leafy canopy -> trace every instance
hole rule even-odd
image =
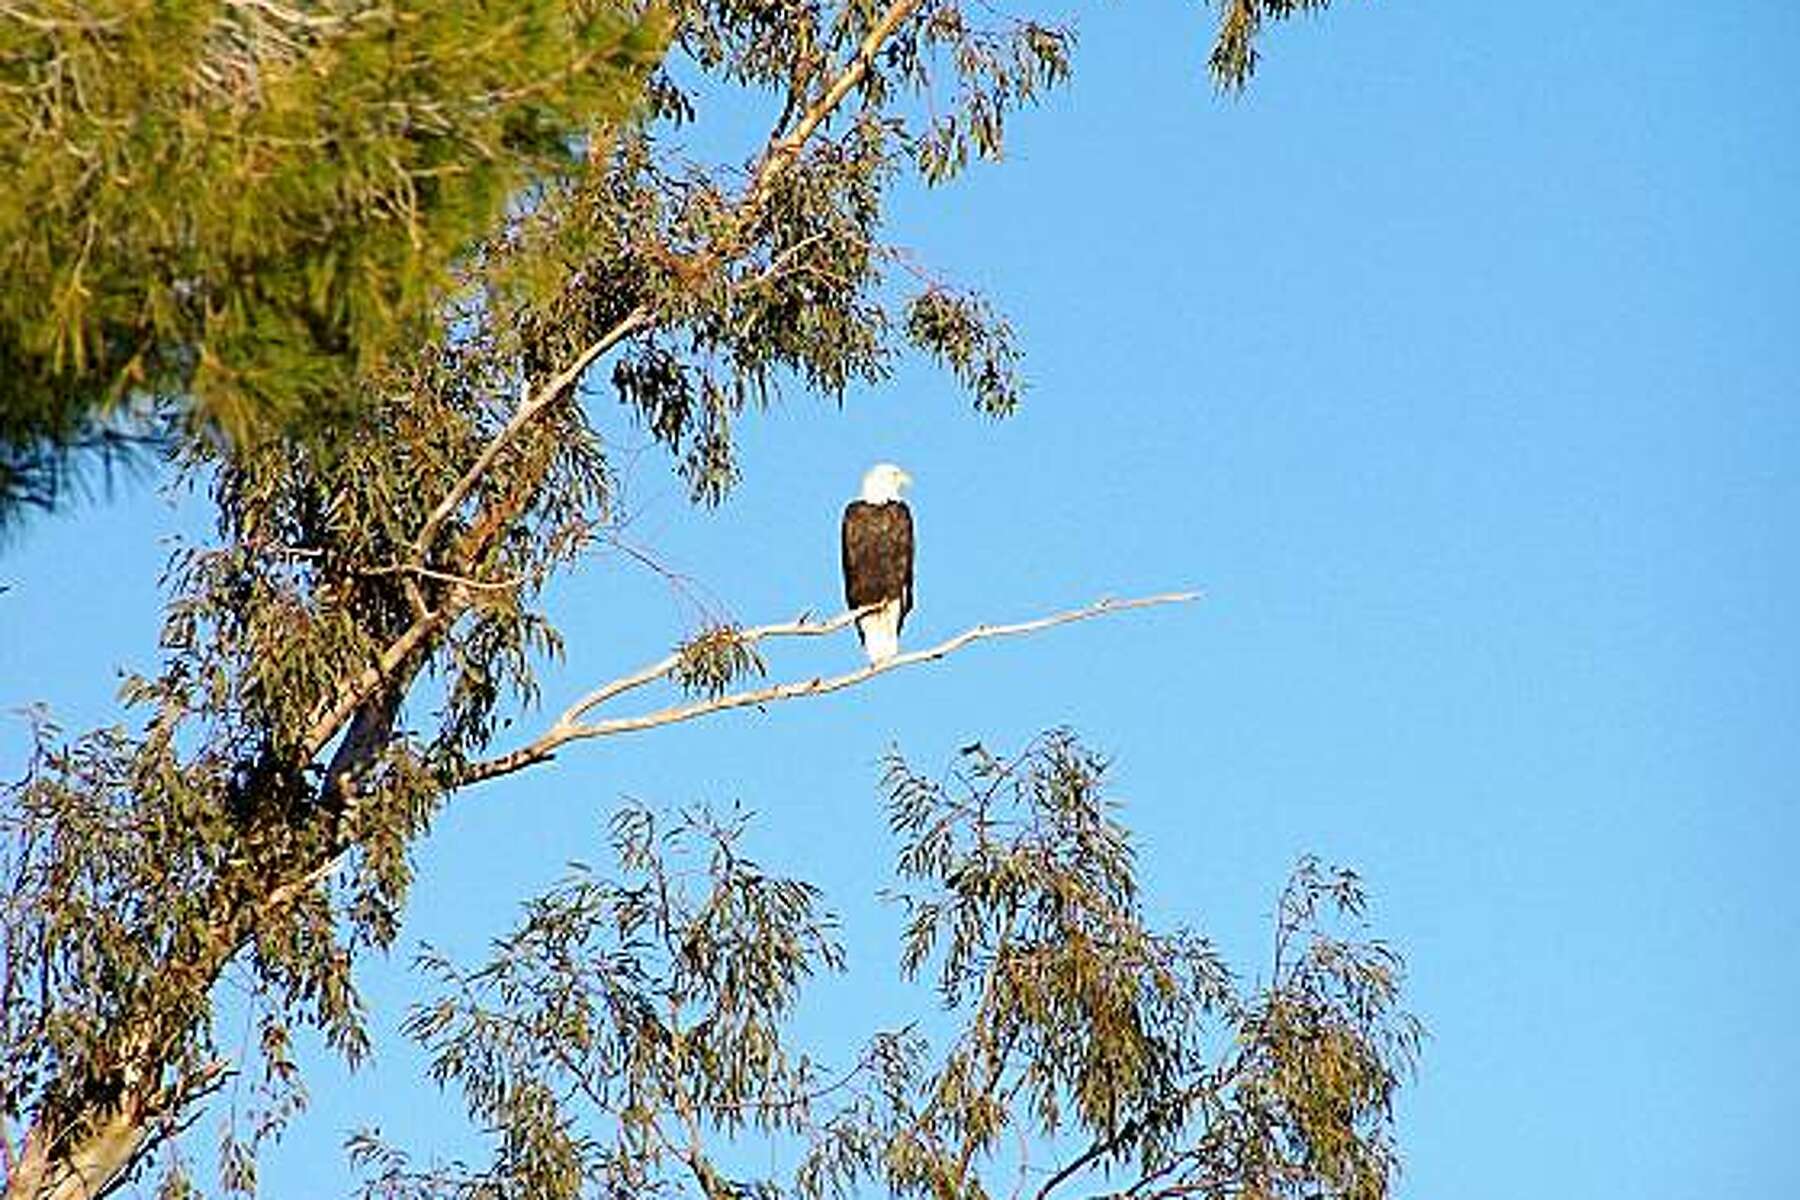
[[[1355,936],[1366,898],[1355,875],[1303,860],[1281,898],[1266,983],[1241,985],[1201,934],[1152,928],[1135,880],[1133,846],[1104,791],[1105,764],[1063,731],[1006,760],[971,745],[946,781],[921,776],[895,755],[886,770],[889,820],[899,840],[897,901],[909,914],[898,955],[903,976],[932,986],[897,991],[896,1025],[871,1031],[854,1060],[833,1065],[805,1053],[793,1018],[811,980],[846,967],[835,923],[813,886],[769,871],[743,853],[744,818],[627,808],[612,819],[617,878],[584,868],[526,907],[522,923],[473,969],[428,950],[421,962],[439,994],[414,1006],[406,1027],[428,1055],[433,1078],[458,1090],[492,1154],[486,1163],[423,1165],[370,1129],[350,1141],[368,1200],[522,1195],[847,1197],[1126,1196],[1385,1197],[1395,1171],[1391,1101],[1418,1052],[1419,1025],[1398,1006],[1400,962],[1384,944]]]
[[[47,444],[85,437],[104,407],[144,397],[174,406],[176,475],[212,498],[213,536],[175,551],[158,662],[123,688],[133,725],[70,736],[44,721],[24,775],[0,792],[0,1063],[8,1196],[71,1197],[122,1186],[238,1071],[262,1079],[266,1115],[226,1143],[224,1182],[251,1191],[257,1150],[304,1098],[289,1032],[310,1031],[353,1063],[369,1050],[355,965],[397,938],[418,839],[460,787],[517,769],[496,744],[511,717],[537,700],[537,667],[562,647],[543,595],[550,577],[605,545],[621,515],[610,431],[634,424],[664,451],[700,503],[720,502],[736,480],[735,425],[784,387],[838,400],[910,350],[935,358],[993,415],[1018,402],[1017,354],[1005,318],[883,239],[885,205],[900,180],[944,183],[976,159],[1001,157],[1008,117],[1069,75],[1070,30],[950,0],[685,0],[629,12],[579,2],[409,6],[399,1],[66,4],[27,0],[0,22],[0,156],[44,183],[0,197],[8,285],[0,297],[5,487],[27,486]],[[1134,937],[1111,948],[1176,985],[1126,997],[1118,959],[1086,981],[1081,948],[1131,908],[1109,834],[1064,872],[984,875],[990,827],[976,843],[906,868],[957,921],[908,962],[944,952],[955,1005],[1005,941],[1080,935],[1045,960],[1057,979],[1005,975],[1007,1011],[978,1007],[953,1119],[888,1179],[897,1189],[942,1176],[947,1138],[984,1152],[994,1119],[967,1074],[995,1069],[993,1029],[1044,1061],[1022,1087],[1035,1119],[1150,1147],[1158,1076],[1190,1061],[1128,1038],[1119,1061],[1087,1064],[1057,1026],[1092,1010],[1112,1021],[1150,1020],[1191,990],[1177,949]],[[1363,1129],[1376,1078],[1354,1039],[1335,1042],[1329,1079],[1285,1035],[1261,1105],[1303,1129]],[[763,664],[726,633],[688,641],[669,685],[713,696]],[[738,161],[699,162],[685,149],[717,105],[767,114],[767,137]],[[215,994],[229,971],[247,976],[263,1033],[246,1063],[214,1027]],[[1214,65],[1228,84],[1250,69],[1241,14],[1282,17],[1309,5],[1229,0]],[[1361,1140],[1304,1149],[1338,1193],[1373,1196]],[[236,437],[265,411],[317,416],[306,438]],[[1044,924],[1047,885],[1085,888],[1066,925]],[[1312,1001],[1234,1027],[1317,1029]]]
[[[358,378],[431,330],[459,267],[529,183],[565,171],[636,102],[643,73],[659,58],[669,32],[666,9],[633,12],[615,0],[537,0],[444,4],[426,0],[319,0],[286,6],[242,0],[21,0],[0,17],[0,306],[0,520],[24,502],[51,503],[70,468],[63,447],[114,446],[175,427],[240,442],[312,428],[352,406]]]

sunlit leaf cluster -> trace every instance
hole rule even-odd
[[[67,465],[57,446],[155,429],[147,405],[191,428],[221,432],[240,442],[300,428],[355,409],[357,376],[430,333],[460,260],[491,231],[521,187],[578,163],[581,143],[627,113],[669,33],[665,14],[607,0],[530,0],[502,5],[440,4],[407,0],[303,0],[290,6],[239,0],[22,0],[0,15],[0,435],[0,516],[21,500],[52,501]]]
[[[1266,22],[1286,20],[1294,17],[1324,11],[1331,0],[1215,0],[1220,12],[1218,30],[1209,61],[1211,73],[1221,87],[1241,91],[1253,74],[1261,57],[1256,42]]]
[[[715,698],[723,694],[736,682],[748,676],[760,676],[766,673],[766,666],[754,643],[745,640],[736,627],[727,625],[708,628],[682,644],[672,675],[676,684],[688,694]]]

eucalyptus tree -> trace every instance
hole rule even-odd
[[[625,9],[582,1],[442,6],[404,0],[81,5],[8,4],[0,65],[8,104],[68,139],[68,163],[29,137],[5,162],[40,172],[57,204],[7,226],[26,237],[7,271],[41,283],[40,294],[5,300],[7,382],[8,439],[80,437],[88,414],[127,401],[174,414],[173,470],[212,498],[216,535],[174,557],[158,668],[125,682],[134,725],[70,737],[43,721],[25,774],[5,791],[0,989],[0,1122],[8,1198],[101,1196],[136,1178],[235,1072],[295,1082],[288,1033],[306,1026],[352,1063],[369,1051],[354,979],[358,956],[394,942],[411,876],[409,848],[457,789],[544,763],[555,746],[747,703],[763,637],[825,633],[843,621],[708,631],[643,671],[596,689],[535,741],[509,752],[495,743],[505,714],[538,698],[534,665],[561,645],[542,588],[615,518],[614,468],[595,429],[598,396],[611,393],[666,452],[699,503],[721,502],[736,479],[733,426],[783,386],[839,397],[910,349],[938,360],[988,413],[1005,413],[1018,401],[1017,356],[1006,322],[980,297],[943,286],[882,240],[884,205],[897,181],[947,182],[974,159],[999,157],[1008,117],[1069,74],[1070,31],[953,0],[674,0]],[[1247,79],[1260,26],[1323,0],[1224,0],[1212,69],[1227,87]],[[768,133],[739,163],[701,164],[680,153],[681,131],[725,105],[766,109]],[[215,988],[234,964],[249,972],[264,1006],[258,1062],[236,1062],[214,1032]],[[588,711],[660,678],[687,689],[691,701],[641,718],[589,722]],[[253,1188],[257,1139],[280,1131],[280,1105],[227,1151],[224,1182]],[[586,1175],[531,1176],[530,1194],[577,1194]],[[269,437],[262,409],[304,413],[295,436]],[[143,106],[131,108],[132,72],[143,72]],[[151,184],[118,197],[141,166]],[[817,688],[772,684],[781,699]]]
[[[426,1051],[433,1076],[458,1091],[492,1151],[485,1163],[424,1163],[368,1130],[351,1139],[367,1200],[508,1196],[907,1197],[1385,1197],[1395,1172],[1392,1101],[1419,1048],[1419,1024],[1399,1006],[1400,962],[1390,947],[1359,935],[1366,898],[1357,876],[1304,859],[1277,901],[1271,955],[1254,985],[1240,983],[1205,937],[1188,927],[1159,932],[1145,917],[1131,844],[1105,788],[1106,762],[1059,730],[1007,758],[971,744],[943,779],[890,755],[885,775],[889,822],[899,841],[892,899],[906,911],[897,960],[914,989],[888,988],[900,1009],[847,1060],[831,1066],[807,1052],[794,1013],[812,977],[844,967],[835,924],[815,888],[745,857],[742,817],[628,807],[612,819],[617,877],[582,868],[527,907],[488,962],[464,968],[429,950],[421,958],[438,994],[413,1006],[407,1029]],[[750,1138],[774,1151],[744,1154]]]

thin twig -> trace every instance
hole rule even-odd
[[[1059,625],[1127,610],[1195,600],[1199,592],[1179,592],[1125,600],[1107,598],[1082,608],[1012,624],[978,625],[935,645],[910,652],[839,675],[787,682],[679,704],[641,714],[591,722],[581,720],[586,713],[615,697],[668,676],[682,658],[679,651],[637,671],[610,681],[579,697],[539,738],[511,753],[471,765],[458,779],[459,786],[484,781],[552,758],[559,747],[573,741],[616,735],[688,721],[712,713],[838,691],[867,681],[886,672],[946,657],[972,642],[1029,633]],[[822,622],[801,620],[743,630],[736,634],[739,643],[754,643],[768,638],[821,636],[841,629],[867,610],[852,610]]]
[[[524,575],[513,576],[506,579],[487,581],[413,564],[402,564],[394,564],[358,570],[357,574],[368,577],[374,577],[397,574],[407,574],[453,584],[475,590],[507,590],[519,588],[527,581]]]

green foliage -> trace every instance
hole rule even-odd
[[[8,1194],[53,1195],[79,1177],[112,1186],[146,1164],[234,1071],[260,1080],[259,1114],[230,1128],[221,1156],[226,1185],[253,1189],[257,1151],[304,1098],[288,1039],[310,1030],[352,1063],[368,1050],[354,970],[362,953],[394,943],[412,876],[411,848],[456,788],[515,769],[493,744],[512,715],[537,700],[536,666],[562,649],[543,591],[620,517],[608,423],[640,422],[701,502],[719,502],[735,482],[734,428],[785,388],[839,400],[911,349],[937,358],[990,414],[1019,397],[1011,330],[984,300],[931,278],[882,237],[886,201],[901,179],[935,184],[1000,151],[1007,116],[1067,75],[1068,31],[958,3],[678,0],[643,12],[575,1],[492,4],[33,1],[0,21],[0,163],[29,184],[0,194],[0,492],[54,484],[60,466],[44,447],[119,432],[104,414],[136,405],[149,429],[180,430],[174,468],[216,506],[214,535],[174,553],[159,665],[122,689],[136,726],[70,737],[43,723],[25,775],[1,790],[0,1132],[23,1131]],[[1268,1086],[1213,1112],[1163,1104],[1196,1062],[1178,1034],[1201,1014],[1253,1031],[1222,998],[1204,945],[1140,930],[1121,832],[1089,820],[1081,757],[1070,748],[1058,774],[991,764],[994,805],[1022,778],[1030,838],[958,801],[915,828],[898,810],[917,911],[947,914],[908,956],[910,971],[941,959],[939,986],[970,1032],[937,1060],[898,1034],[872,1041],[853,1104],[817,1120],[809,1180],[878,1179],[902,1193],[964,1186],[1008,1120],[1116,1139],[1101,1157],[1164,1162],[1192,1121],[1245,1120],[1275,1132],[1261,1162],[1338,1181],[1386,1178],[1366,1125],[1391,1061],[1359,1050],[1388,1010],[1378,988],[1334,991],[1350,958],[1322,964],[1260,1017]],[[718,939],[740,936],[754,908],[787,966],[744,955],[634,963],[646,988],[692,988],[664,1031],[733,996],[705,1061],[678,1047],[643,1060],[664,1100],[682,1090],[722,1128],[757,1111],[733,1055],[796,1096],[813,1069],[782,1049],[777,1030],[805,973],[831,965],[808,891],[726,872]],[[778,115],[748,162],[692,162],[681,139],[714,106],[760,104]],[[565,1189],[600,1162],[585,1144],[525,1122],[498,1171]],[[760,667],[735,631],[716,630],[684,647],[675,682],[710,696]],[[213,998],[228,970],[244,980],[263,1033],[247,1062],[213,1030]],[[1328,1063],[1280,1056],[1354,999],[1362,1005]],[[544,1122],[566,1098],[522,1080],[518,1103]],[[307,437],[254,437],[269,416],[305,416]],[[1026,1105],[1017,1115],[976,1084],[995,1073]],[[704,906],[662,914],[666,925],[709,929]],[[1068,1029],[1084,1028],[1109,1049],[1094,1059]],[[185,1188],[179,1157],[165,1158],[168,1194]],[[639,840],[626,870],[654,871]],[[636,94],[641,119],[613,125]],[[473,1058],[444,1075],[472,1082]]]
[[[354,407],[357,378],[430,332],[460,262],[492,232],[523,185],[583,168],[584,148],[627,113],[669,33],[666,14],[605,0],[446,5],[416,0],[322,0],[287,7],[230,0],[31,0],[0,19],[0,333],[0,516],[22,500],[52,501],[66,464],[56,448],[151,433],[171,419],[242,442],[312,427]]]
[[[871,1035],[860,1058],[834,1074],[796,1048],[791,1018],[806,982],[843,964],[832,923],[808,884],[769,875],[741,855],[742,820],[683,814],[665,831],[649,811],[632,807],[613,821],[617,882],[584,869],[526,908],[522,924],[473,970],[426,955],[440,995],[415,1007],[407,1027],[431,1058],[433,1077],[456,1088],[494,1149],[488,1166],[421,1166],[368,1130],[351,1141],[368,1197],[697,1195],[986,1197],[1036,1173],[1036,1195],[1111,1194],[1385,1197],[1397,1170],[1390,1139],[1392,1094],[1418,1052],[1418,1025],[1397,1007],[1401,964],[1387,947],[1330,933],[1333,917],[1359,917],[1365,900],[1355,876],[1303,862],[1282,897],[1268,984],[1242,991],[1204,937],[1150,929],[1137,891],[1130,841],[1103,792],[1104,764],[1065,733],[1054,733],[1007,761],[970,746],[949,785],[919,776],[895,756],[886,780],[908,922],[899,953],[905,976],[930,975],[942,1015]],[[791,1172],[746,1177],[738,1165],[771,1157],[742,1151],[752,1133],[794,1161]]]
[[[1249,81],[1259,61],[1257,41],[1265,22],[1286,20],[1299,15],[1320,12],[1328,7],[1332,0],[1216,0],[1220,11],[1218,30],[1209,61],[1210,72],[1220,87],[1235,91],[1241,90]]]
[[[907,334],[974,394],[978,408],[993,416],[1008,416],[1017,406],[1022,388],[1015,371],[1019,356],[1013,344],[1011,326],[994,314],[980,298],[929,290],[911,300],[905,315]]]
[[[725,625],[706,629],[681,645],[672,676],[677,685],[687,694],[713,698],[723,695],[733,683],[747,676],[766,674],[766,665],[753,643],[745,641],[735,626]]]
[[[367,1050],[344,955],[335,950],[332,910],[323,894],[298,895],[277,914],[265,907],[249,864],[279,874],[320,837],[320,830],[261,818],[245,810],[247,781],[231,779],[229,761],[206,755],[176,768],[156,734],[136,745],[116,731],[101,731],[57,750],[58,730],[39,724],[36,750],[0,813],[0,871],[8,898],[0,928],[0,1036],[9,1070],[0,1074],[0,1114],[68,1114],[61,1125],[70,1135],[95,1134],[112,1105],[125,1105],[132,1066],[149,1058],[160,1065],[143,1089],[159,1109],[189,1104],[222,1082],[222,1065],[212,1046],[211,982],[242,943],[276,1006],[263,1013],[266,1110],[252,1140],[275,1134],[299,1101],[298,1080],[285,1053],[286,1021],[304,1021],[354,1060]],[[260,779],[258,802],[274,807],[293,800],[293,780]]]
[[[831,918],[819,909],[817,890],[802,881],[769,875],[739,851],[743,817],[720,821],[703,812],[680,815],[664,830],[649,810],[629,807],[613,819],[613,844],[624,877],[614,883],[584,869],[528,906],[524,925],[498,945],[493,961],[469,972],[428,951],[421,964],[444,988],[438,1000],[414,1007],[406,1028],[430,1056],[432,1077],[461,1089],[472,1119],[494,1136],[494,1161],[482,1171],[413,1171],[406,1156],[368,1132],[352,1140],[352,1157],[372,1172],[365,1194],[385,1197],[455,1195],[655,1195],[666,1189],[668,1167],[695,1175],[710,1196],[733,1194],[692,1125],[668,1120],[677,1112],[717,1133],[799,1131],[800,1107],[786,1102],[816,1087],[817,1066],[783,1048],[782,1029],[807,978],[843,965]]]

